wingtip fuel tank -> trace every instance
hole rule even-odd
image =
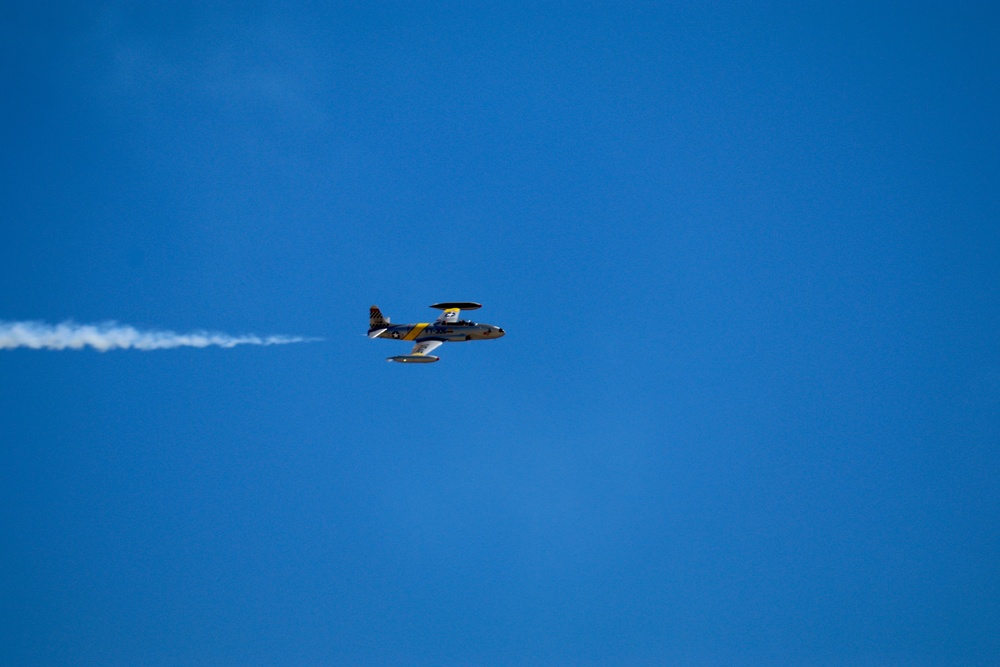
[[[387,358],[387,361],[391,362],[406,363],[431,363],[439,361],[439,357],[431,355],[400,355]]]

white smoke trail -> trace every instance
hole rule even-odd
[[[156,350],[183,347],[202,347],[214,346],[229,348],[239,345],[274,345],[314,341],[319,339],[294,336],[275,336],[261,337],[254,335],[231,336],[223,333],[197,332],[181,334],[170,331],[141,331],[130,326],[109,322],[93,325],[87,325],[65,322],[55,325],[34,321],[14,322],[0,320],[0,349],[24,348],[57,350],[80,349],[88,346],[103,352],[114,349]]]

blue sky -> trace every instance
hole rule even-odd
[[[281,346],[133,351],[0,350],[0,662],[7,664],[965,664],[991,664],[1000,650],[1000,454],[998,309],[1000,125],[998,13],[986,4],[616,3],[243,5],[92,3],[2,8],[0,321],[119,321],[140,329],[319,336],[325,341]],[[398,323],[432,318],[431,302],[479,300],[477,319],[505,327],[504,340],[441,347],[441,363],[415,367],[384,363],[408,345],[364,338],[372,302]]]

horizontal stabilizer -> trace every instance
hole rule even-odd
[[[439,361],[439,357],[431,355],[401,355],[387,358],[387,361],[402,363],[431,363]]]
[[[388,329],[386,328],[379,328],[381,329],[376,329],[368,332],[368,336],[371,340],[378,337]]]

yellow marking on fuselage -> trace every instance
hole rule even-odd
[[[415,325],[414,325],[412,329],[402,338],[408,341],[413,340],[429,326],[429,323],[420,323]]]

